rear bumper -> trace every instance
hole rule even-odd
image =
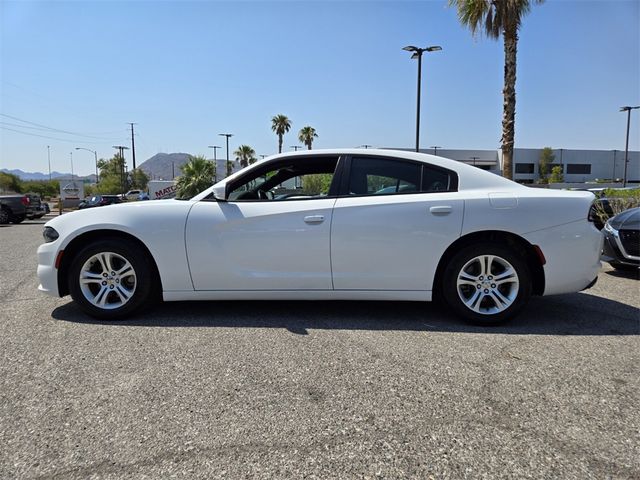
[[[524,238],[532,244],[537,245],[541,248],[546,260],[544,267],[545,279],[545,290],[543,295],[551,295],[578,292],[592,285],[602,267],[600,260],[603,242],[603,234],[585,219],[567,224],[526,234]]]

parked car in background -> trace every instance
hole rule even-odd
[[[609,219],[604,226],[603,230],[605,239],[603,249],[602,260],[607,261],[614,268],[620,270],[637,270],[640,265],[640,208],[634,208],[625,211]]]
[[[42,204],[40,196],[36,194],[25,194],[29,199],[29,207],[27,213],[26,218],[31,220],[40,218],[44,216],[46,212],[44,205]]]
[[[27,195],[21,194],[16,194],[12,195],[4,195],[0,196],[0,224],[14,223],[15,224],[20,223],[26,219],[28,214],[32,212],[30,205],[30,199]]]
[[[451,311],[469,321],[485,325],[505,322],[523,309],[531,295],[551,295],[581,291],[595,283],[599,271],[603,237],[588,218],[593,193],[528,188],[494,174],[454,160],[407,151],[342,149],[294,152],[273,156],[231,175],[191,199],[127,203],[93,212],[78,211],[51,219],[44,227],[45,243],[38,248],[40,290],[55,296],[71,295],[80,308],[96,318],[111,319],[128,316],[161,297],[166,301],[204,300],[364,300],[427,301],[441,297]],[[302,186],[294,195],[280,195],[281,186],[293,183]]]
[[[122,203],[122,201],[119,195],[96,195],[84,200],[78,205],[78,209],[84,209],[103,206]]]
[[[139,195],[144,192],[141,190],[129,190],[125,195],[124,193],[123,199],[130,201],[134,201],[139,199]]]

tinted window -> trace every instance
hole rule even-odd
[[[376,194],[403,193],[415,192],[420,190],[421,174],[421,168],[420,164],[395,160],[375,158],[360,158],[356,157],[352,159],[349,188],[349,194],[358,195]]]
[[[388,159],[368,157],[353,157],[351,164],[348,187],[348,194],[353,195],[394,194],[443,191],[454,190],[453,174],[445,170],[415,162],[393,159]]]

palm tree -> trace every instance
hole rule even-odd
[[[256,161],[255,154],[255,150],[251,147],[247,145],[240,145],[237,150],[233,152],[236,157],[236,161],[239,161],[242,168],[243,168]]]
[[[497,39],[503,35],[505,58],[503,96],[502,144],[503,162],[503,177],[513,179],[512,163],[515,131],[515,116],[516,96],[515,92],[518,32],[523,16],[527,14],[533,4],[541,4],[545,0],[449,0],[449,4],[457,8],[458,16],[461,23],[469,28],[474,36],[479,29],[490,38]]]
[[[314,139],[318,137],[316,131],[313,127],[309,126],[304,126],[299,132],[298,137],[299,141],[307,146],[309,151],[311,150]]]
[[[278,114],[272,118],[272,130],[277,134],[278,138],[278,152],[282,154],[283,135],[289,131],[291,127],[291,122],[286,115]]]
[[[182,174],[178,179],[176,184],[177,190],[177,196],[180,198],[190,198],[212,185],[215,171],[213,163],[202,156],[189,156],[189,161],[180,167]]]

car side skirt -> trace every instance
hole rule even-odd
[[[241,291],[236,290],[232,291],[163,291],[163,301],[206,301],[217,300],[221,301],[228,300],[311,300],[356,300],[402,301],[432,301],[432,291],[387,291],[369,290],[365,291],[359,290],[333,290],[271,291],[261,290]]]

